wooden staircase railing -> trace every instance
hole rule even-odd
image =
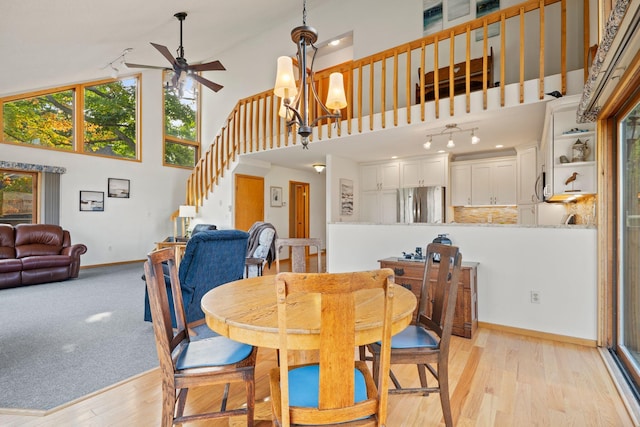
[[[374,130],[374,116],[380,113],[382,129],[386,127],[387,115],[392,114],[394,127],[399,125],[399,110],[406,107],[406,124],[412,123],[411,107],[415,102],[412,96],[416,82],[420,88],[420,121],[425,122],[424,72],[418,80],[412,80],[413,69],[439,70],[439,48],[448,42],[449,52],[449,81],[453,81],[453,74],[456,42],[463,40],[465,46],[466,78],[466,112],[471,111],[469,64],[471,57],[471,38],[474,31],[483,31],[482,51],[484,83],[482,88],[483,108],[487,109],[487,92],[490,87],[487,83],[488,28],[492,23],[500,26],[499,73],[500,106],[505,106],[505,84],[519,83],[519,102],[523,103],[525,99],[525,16],[538,11],[536,19],[540,35],[537,97],[544,98],[545,58],[545,10],[550,6],[560,2],[560,25],[559,29],[561,92],[566,94],[567,76],[567,13],[566,0],[530,0],[448,29],[357,60],[341,64],[315,73],[314,78],[319,95],[327,91],[329,73],[337,71],[343,73],[348,105],[343,111],[342,124],[333,119],[323,120],[314,130],[311,140],[340,136],[343,131],[362,133],[364,119],[368,119],[370,130]],[[225,124],[209,148],[196,165],[186,184],[186,203],[200,207],[239,155],[298,144],[297,129],[287,132],[284,121],[278,115],[278,101],[270,89],[239,101],[227,118]],[[584,45],[572,47],[583,49],[586,72],[589,45],[589,17],[588,0],[583,0]],[[519,58],[505,59],[506,38],[517,37],[519,45]],[[435,99],[435,117],[440,118],[440,103],[438,73],[434,73]],[[519,82],[505,82],[506,67],[519,67]],[[510,20],[519,29],[518,33],[512,29],[507,35],[507,24]],[[454,102],[449,102],[449,116],[455,115]],[[433,64],[426,64],[432,52]],[[310,105],[311,114],[318,106]],[[451,84],[449,98],[454,95]],[[387,109],[389,94],[391,107]],[[177,210],[171,217],[177,217]]]

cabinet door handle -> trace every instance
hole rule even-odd
[[[403,276],[405,273],[403,268],[396,268],[398,267],[394,268],[394,274],[398,276]]]

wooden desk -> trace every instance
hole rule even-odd
[[[201,306],[204,312],[207,325],[217,333],[237,341],[261,347],[278,348],[278,330],[275,276],[269,275],[230,282],[213,289],[205,294],[201,301]],[[318,310],[309,310],[308,307],[319,305],[319,294],[309,294],[290,302],[295,305],[287,309],[291,316],[288,323],[290,333],[289,348],[296,350],[306,350],[318,348],[320,338]],[[356,346],[378,341],[382,335],[382,323],[383,299],[381,293],[374,290],[358,292],[356,304]],[[393,306],[393,317],[392,334],[396,334],[405,328],[411,321],[417,302],[415,295],[411,291],[396,285]]]

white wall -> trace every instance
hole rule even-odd
[[[327,255],[327,269],[331,272],[353,271],[379,268],[378,259],[401,255],[402,251],[412,252],[416,246],[424,247],[439,234],[448,233],[454,245],[460,248],[464,261],[478,262],[478,321],[584,339],[595,340],[597,336],[596,228],[540,228],[534,227],[412,224],[408,225],[375,225],[344,223],[328,224],[327,230],[331,245]],[[540,291],[541,304],[530,303],[530,290]]]
[[[156,78],[146,76],[142,85],[143,108],[142,113],[142,162],[117,160],[116,159],[4,144],[0,144],[0,156],[2,160],[44,165],[65,167],[67,172],[61,176],[60,225],[69,230],[73,242],[86,244],[89,250],[80,258],[83,266],[144,259],[149,251],[154,250],[154,242],[162,240],[174,232],[168,218],[185,200],[185,184],[189,172],[183,169],[162,167],[162,126],[160,121],[162,104],[161,91],[152,89],[162,86],[158,73]],[[79,194],[81,190],[105,192],[105,212],[79,212]],[[130,199],[107,198],[108,178],[130,179]]]

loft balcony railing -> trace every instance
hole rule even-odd
[[[567,87],[567,30],[567,0],[531,0],[487,15],[483,17],[360,59],[341,64],[315,73],[314,79],[319,95],[326,94],[329,74],[334,71],[343,72],[348,105],[343,111],[341,120],[329,119],[320,122],[311,137],[311,141],[360,133],[388,126],[387,117],[396,127],[402,119],[409,125],[413,120],[424,122],[429,119],[426,114],[427,104],[434,102],[435,119],[441,118],[440,103],[445,96],[451,100],[456,94],[453,83],[447,86],[446,80],[453,82],[457,67],[464,68],[464,95],[467,114],[471,107],[471,64],[475,56],[482,61],[482,108],[486,110],[488,90],[499,90],[500,107],[505,107],[505,85],[518,84],[519,103],[523,103],[526,97],[535,96],[542,100],[545,94],[545,77],[560,74],[560,93],[565,94]],[[197,164],[188,180],[186,188],[186,203],[200,207],[233,163],[242,154],[295,145],[300,142],[295,128],[288,132],[284,120],[278,116],[279,101],[270,89],[238,101],[218,135]],[[584,33],[582,40],[573,40],[571,47],[573,69],[583,68],[586,79],[589,44],[589,13],[588,0],[576,0],[571,3],[572,17],[572,34]],[[433,100],[425,101],[425,73],[417,70],[433,71],[449,66],[443,77],[440,72],[433,72]],[[447,102],[449,117],[456,114],[454,102]],[[489,30],[499,27],[499,34],[489,42]],[[418,117],[412,117],[412,105],[420,107]],[[497,58],[490,58],[493,45],[498,52]],[[537,85],[525,85],[525,80],[537,80]],[[311,114],[319,108],[315,105],[310,105]],[[492,70],[495,81],[488,81]],[[177,210],[171,218],[176,220]],[[481,41],[471,44],[474,38]]]

